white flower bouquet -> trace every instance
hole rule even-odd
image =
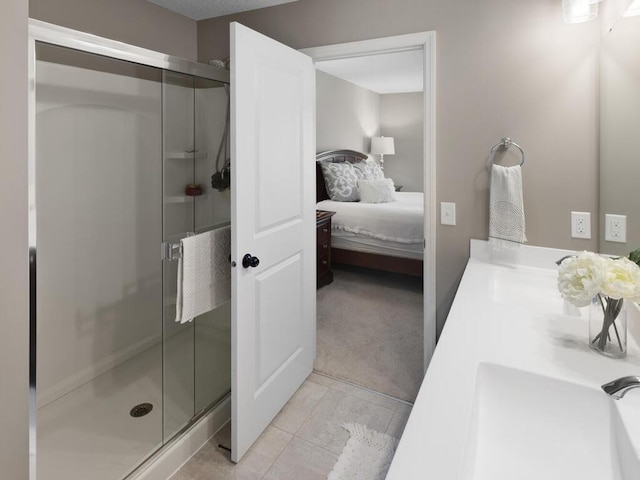
[[[625,299],[634,302],[640,302],[640,268],[635,261],[638,256],[639,250],[629,255],[633,260],[625,257],[615,258],[598,255],[592,252],[585,251],[576,256],[570,257],[563,261],[560,265],[558,276],[558,286],[561,296],[577,307],[583,307],[591,304],[593,309],[600,310],[601,325],[597,326],[593,335],[590,334],[590,345],[593,349],[606,353],[612,342],[612,336],[609,330],[613,327],[619,353],[612,356],[624,356],[626,352],[626,322],[622,333],[616,323],[623,308]]]

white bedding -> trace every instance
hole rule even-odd
[[[317,209],[337,212],[332,218],[332,230],[339,230],[366,237],[403,244],[423,244],[423,192],[395,192],[396,202],[371,204],[356,202],[337,202],[330,200],[321,201],[317,205]]]
[[[422,260],[423,256],[424,248],[422,243],[411,244],[394,242],[381,240],[371,237],[354,234],[339,230],[333,230],[331,236],[332,248],[336,248],[344,250],[359,252],[376,254],[388,256]]]

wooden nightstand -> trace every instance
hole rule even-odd
[[[330,211],[316,210],[317,254],[317,288],[329,284],[333,281],[333,273],[331,269],[331,217],[336,213]]]

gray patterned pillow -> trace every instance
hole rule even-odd
[[[384,179],[384,173],[375,161],[368,159],[367,160],[353,164],[353,167],[358,178],[364,180],[380,180]]]
[[[330,162],[319,162],[324,176],[326,189],[329,196],[333,201],[350,202],[359,200],[359,195],[357,183],[358,179],[352,165],[347,162],[334,163]]]

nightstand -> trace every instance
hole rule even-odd
[[[329,211],[317,210],[316,215],[317,252],[317,288],[329,284],[333,281],[333,273],[331,269],[331,218],[336,212]]]

